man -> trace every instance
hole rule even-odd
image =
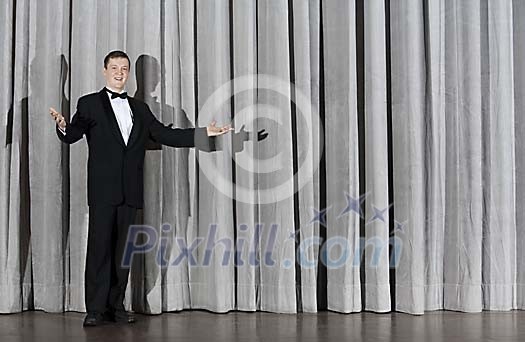
[[[88,166],[88,189],[89,223],[87,256],[85,274],[85,296],[87,315],[84,321],[84,326],[96,326],[107,320],[125,323],[132,323],[136,320],[131,313],[126,312],[123,303],[130,268],[121,265],[129,226],[134,222],[137,209],[143,206],[143,167],[146,141],[150,138],[158,143],[174,147],[196,147],[207,150],[209,137],[219,136],[232,130],[230,126],[218,127],[213,123],[206,128],[173,129],[160,123],[151,112],[146,104],[128,96],[124,91],[130,69],[130,60],[126,53],[121,51],[112,51],[105,57],[103,73],[107,84],[101,91],[81,97],[78,101],[77,110],[70,123],[54,109],[50,107],[50,113],[56,122],[57,135],[64,143],[71,144],[86,136],[89,149]]]

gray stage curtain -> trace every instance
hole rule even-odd
[[[53,105],[67,117],[73,114],[79,97],[103,87],[102,60],[110,49],[127,50],[133,63],[127,92],[146,102],[161,121],[180,127],[206,126],[213,119],[252,131],[266,129],[270,137],[260,142],[248,141],[241,152],[233,152],[231,136],[219,138],[220,151],[209,153],[149,145],[145,167],[145,205],[136,219],[159,238],[153,250],[135,256],[126,298],[127,307],[139,312],[157,313],[187,309],[263,311],[290,313],[327,309],[345,313],[366,310],[377,312],[400,311],[415,314],[442,309],[465,311],[524,309],[525,303],[525,217],[523,212],[525,159],[522,154],[525,132],[525,26],[525,1],[518,0],[68,0],[3,0],[0,5],[0,109],[3,113],[0,136],[0,313],[37,309],[51,312],[84,311],[83,277],[88,223],[86,191],[86,142],[63,147],[57,138],[47,109]],[[223,90],[228,97],[216,99]],[[145,244],[145,235],[136,242]]]

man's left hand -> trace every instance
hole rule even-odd
[[[232,125],[221,126],[223,127],[217,127],[215,121],[214,121],[208,126],[207,127],[207,134],[209,137],[214,136],[219,136],[229,132],[233,130],[234,129],[230,126]]]

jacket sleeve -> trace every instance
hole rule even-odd
[[[214,150],[213,145],[214,139],[208,137],[206,127],[180,129],[182,128],[172,128],[164,125],[156,119],[156,118],[151,112],[148,106],[146,104],[145,116],[145,120],[149,129],[149,135],[152,140],[163,145],[174,147],[195,147],[202,151],[210,152]]]
[[[87,107],[83,98],[80,98],[77,104],[77,110],[72,119],[70,123],[67,124],[65,130],[65,134],[59,130],[58,124],[56,127],[56,132],[59,139],[63,142],[67,144],[72,144],[83,138],[83,135],[87,133],[93,124],[91,120],[88,115]]]

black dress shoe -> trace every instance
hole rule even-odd
[[[113,314],[113,321],[117,323],[135,323],[136,321],[134,314],[129,312],[123,311],[115,311]]]
[[[101,314],[97,313],[88,313],[84,320],[83,325],[85,327],[91,327],[101,325],[103,322],[103,318]]]

